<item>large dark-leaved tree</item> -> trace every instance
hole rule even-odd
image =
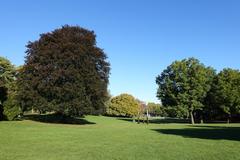
[[[181,114],[186,116],[190,115],[191,119],[191,123],[194,124],[194,113],[203,109],[204,105],[204,101],[211,86],[215,73],[213,69],[209,67],[206,67],[202,64],[197,59],[193,58],[188,58],[190,59],[185,59],[181,61],[175,61],[169,66],[157,77],[156,81],[159,86],[157,96],[162,102],[164,106],[173,108],[178,110]]]
[[[31,108],[37,109],[41,112],[51,111],[71,116],[87,114],[101,114],[104,110],[104,103],[108,96],[107,89],[110,67],[107,57],[103,50],[96,46],[96,37],[94,32],[77,26],[70,26],[66,25],[61,28],[48,33],[42,34],[40,35],[40,39],[33,42],[28,43],[27,47],[25,64],[20,72],[20,77],[18,81],[20,88],[19,94],[22,108],[24,110]]]

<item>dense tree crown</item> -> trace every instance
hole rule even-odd
[[[240,74],[239,70],[227,69],[225,69],[219,73],[214,80],[211,90],[209,94],[210,96],[209,100],[211,100],[210,107],[213,107],[213,109],[218,108],[222,110],[228,117],[228,120],[232,115],[240,113]]]
[[[108,104],[107,113],[108,115],[117,116],[121,116],[132,117],[137,115],[139,110],[139,105],[140,105],[136,99],[131,95],[127,94],[122,94],[118,96],[112,98]]]
[[[191,117],[191,122],[194,123],[193,115],[195,110],[200,110],[204,107],[203,103],[206,96],[211,87],[211,83],[215,73],[212,68],[206,67],[197,60],[198,59],[190,58],[189,59],[185,59],[181,61],[175,61],[162,72],[162,74],[157,77],[156,82],[159,86],[158,93],[157,91],[157,96],[162,102],[164,106],[173,107],[177,108],[183,112],[188,118],[188,112]]]
[[[3,57],[0,57],[0,84],[1,86],[6,85],[13,81],[15,76],[15,71],[14,67],[9,60]]]
[[[41,34],[39,40],[33,42],[29,42],[27,46],[27,56],[18,83],[21,87],[20,92],[21,92],[20,97],[23,108],[33,107],[37,109],[41,112],[48,111],[53,111],[70,115],[95,114],[104,111],[103,105],[107,97],[107,89],[110,67],[110,65],[107,61],[107,57],[103,50],[96,46],[96,41],[94,32],[82,28],[77,26],[67,26],[57,29],[52,32]]]

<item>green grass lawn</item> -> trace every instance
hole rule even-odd
[[[90,159],[95,160],[106,160],[110,159],[117,160],[126,160],[130,159],[143,160],[149,160],[153,159],[160,160],[219,160],[236,160],[240,159],[240,124],[223,124],[197,125],[193,126],[186,124],[178,124],[170,123],[158,124],[156,123],[148,125],[144,124],[137,124],[116,118],[91,116],[87,116],[85,120],[92,123],[87,123],[83,125],[60,124],[54,123],[44,123],[27,120],[23,121],[9,122],[0,122],[0,160],[86,160]]]

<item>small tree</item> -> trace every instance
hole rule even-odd
[[[137,117],[138,119],[138,123],[140,123],[140,119],[142,119],[143,123],[145,123],[145,118],[147,121],[147,125],[149,122],[149,116],[148,118],[149,115],[148,106],[145,104],[146,103],[140,100],[137,100],[139,105],[138,109],[138,113]]]
[[[29,42],[27,46],[27,55],[25,63],[20,73],[20,77],[18,81],[18,85],[21,86],[19,97],[23,109],[28,109],[33,107],[41,112],[52,111],[70,116],[88,114],[100,114],[105,111],[104,104],[107,98],[107,89],[110,67],[110,65],[107,61],[107,57],[103,50],[96,46],[96,37],[94,32],[77,26],[69,26],[67,25],[48,33],[42,34],[40,35],[40,39],[33,42]]]
[[[107,111],[107,114],[113,116],[117,116],[132,117],[136,116],[138,114],[139,104],[137,100],[131,95],[127,94],[121,94],[121,95],[114,97],[110,100]]]

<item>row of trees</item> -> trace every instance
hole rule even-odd
[[[228,68],[224,69],[217,74],[215,70],[211,67],[207,67],[197,59],[191,58],[174,62],[169,66],[156,78],[156,82],[159,86],[157,96],[162,103],[162,105],[153,103],[149,103],[146,105],[132,96],[127,94],[122,94],[110,99],[107,104],[107,114],[114,116],[122,116],[135,117],[146,113],[147,110],[151,116],[173,117],[190,119],[193,125],[196,121],[201,122],[206,121],[227,120],[228,124],[232,120],[240,120],[240,71]]]
[[[34,110],[40,113],[52,112],[72,116],[81,116],[85,114],[107,114],[113,116],[135,117],[145,113],[146,105],[132,96],[127,94],[123,94],[110,99],[109,94],[107,91],[108,80],[110,69],[110,65],[107,61],[107,57],[103,50],[96,46],[96,41],[94,32],[82,28],[77,26],[70,26],[66,25],[51,32],[40,35],[40,39],[33,42],[29,42],[27,46],[27,54],[25,62],[23,66],[17,68],[10,63],[10,61],[2,57],[0,59],[0,115],[0,119],[7,119],[11,120],[26,111]],[[151,104],[151,113],[155,115],[159,114],[158,106]]]
[[[145,102],[141,101],[133,96],[125,93],[111,98],[106,102],[106,112],[105,114],[109,116],[124,117],[146,117],[148,113],[149,117],[175,117],[182,118],[184,117],[184,113],[178,108],[162,106],[162,105],[158,103],[150,102],[146,104]]]
[[[127,94],[122,94],[110,99],[107,104],[107,115],[120,116],[135,117],[146,113],[147,110],[151,116],[173,117],[190,119],[193,125],[196,121],[201,122],[206,121],[227,120],[228,124],[232,120],[240,120],[240,71],[228,68],[224,69],[217,74],[215,70],[211,67],[207,67],[198,60],[194,58],[190,58],[174,62],[157,77],[156,81],[159,86],[157,96],[161,100],[162,104],[149,103],[146,105],[132,96]]]
[[[4,118],[11,119],[24,112],[34,109],[40,113],[51,112],[72,116],[81,116],[85,114],[102,114],[106,113],[113,116],[123,116],[134,117],[148,113],[154,116],[166,116],[186,118],[191,118],[191,123],[195,124],[195,120],[214,120],[226,118],[229,122],[230,119],[239,118],[240,108],[240,70],[226,69],[217,74],[213,68],[207,67],[194,58],[185,59],[181,61],[175,61],[157,77],[156,82],[159,86],[157,96],[161,100],[163,107],[159,104],[150,103],[146,105],[132,96],[125,94],[110,98],[107,90],[110,68],[110,64],[107,60],[107,56],[102,49],[96,46],[96,36],[94,32],[77,26],[69,26],[67,25],[48,33],[41,34],[39,39],[33,42],[29,42],[27,46],[27,55],[23,66],[16,68],[7,59],[0,57],[0,120]]]
[[[156,82],[159,86],[157,96],[162,102],[163,106],[167,108],[171,108],[175,110],[175,116],[178,117],[191,118],[191,123],[194,124],[195,122],[195,118],[202,120],[214,120],[226,118],[229,123],[230,118],[235,117],[239,117],[240,109],[240,74],[239,70],[229,69],[223,69],[220,73],[216,74],[216,72],[212,67],[207,67],[198,60],[194,58],[191,58],[180,61],[175,61],[169,66],[157,77]]]

